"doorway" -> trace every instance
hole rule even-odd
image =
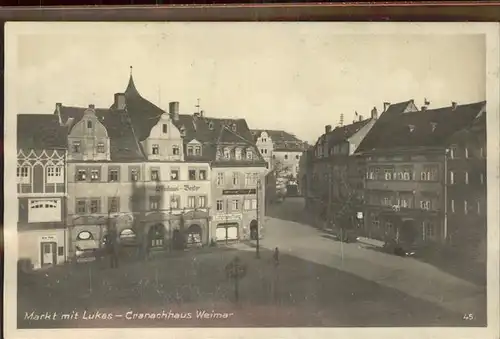
[[[252,220],[250,223],[250,239],[252,240],[256,240],[258,236],[258,224],[257,220]]]
[[[57,264],[57,243],[55,242],[41,242],[41,266],[46,266],[53,265]]]

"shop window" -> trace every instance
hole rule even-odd
[[[196,180],[196,171],[197,170],[192,169],[188,170],[188,172],[189,180]]]
[[[58,256],[63,256],[64,254],[64,247],[60,246],[58,248]]]

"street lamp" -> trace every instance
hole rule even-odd
[[[257,209],[257,214],[256,218],[257,222],[256,241],[256,258],[259,259],[260,257],[260,245],[259,241],[260,233],[259,229],[260,227],[260,217],[259,219],[260,211],[260,201],[259,197],[261,188],[261,182],[260,177],[257,181],[256,193]]]

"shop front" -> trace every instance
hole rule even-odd
[[[213,219],[215,227],[215,240],[219,242],[226,241],[226,242],[239,240],[240,234],[240,227],[243,217],[241,213],[224,213],[222,214],[216,214]]]
[[[66,260],[67,254],[67,246],[66,231],[63,229],[51,229],[49,230],[43,230],[21,231],[18,234],[19,238],[19,258],[25,269],[38,269],[59,264],[63,264]]]

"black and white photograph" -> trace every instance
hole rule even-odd
[[[12,336],[38,337],[40,330],[58,329],[75,336],[82,329],[118,330],[129,334],[140,328],[167,331],[191,329],[190,337],[218,336],[216,330],[226,328],[225,337],[286,336],[319,336],[310,330],[402,328],[398,338],[446,328],[461,336],[488,338],[498,329],[499,91],[499,24],[431,23],[235,23],[139,22],[131,23],[9,22],[6,27],[5,177],[6,303],[11,305],[5,314]],[[269,330],[268,334],[250,332],[261,327]],[[320,332],[325,337],[340,336],[334,332]]]

